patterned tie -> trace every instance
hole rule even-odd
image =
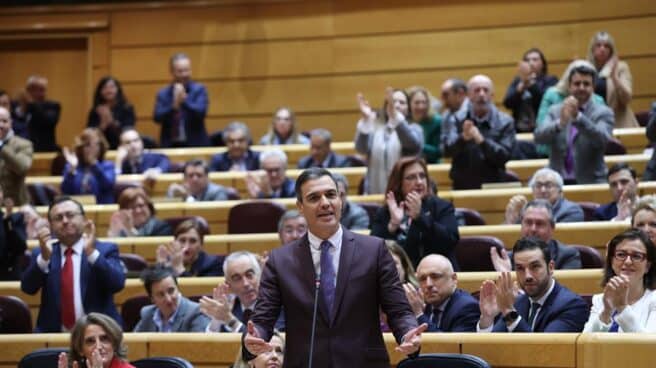
[[[531,307],[528,318],[528,323],[531,328],[532,331],[533,329],[533,323],[537,314],[537,312],[541,305],[539,303],[535,302],[534,301],[531,305]]]
[[[617,311],[613,311],[611,318],[612,322],[608,331],[608,332],[617,333],[619,332],[619,326],[615,319],[616,315],[617,315]]]
[[[61,288],[60,292],[61,304],[61,315],[62,323],[66,329],[71,330],[75,323],[74,285],[74,280],[73,261],[72,257],[73,253],[73,249],[69,247],[65,251],[65,262],[61,272]]]
[[[333,245],[328,241],[323,241],[320,246],[321,250],[320,265],[321,269],[320,282],[320,287],[325,305],[330,317],[332,318],[332,312],[335,293],[336,285],[336,274],[330,249]]]

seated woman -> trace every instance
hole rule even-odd
[[[454,250],[459,238],[458,227],[453,205],[431,193],[429,189],[429,179],[425,161],[416,157],[407,157],[399,160],[394,166],[387,186],[385,203],[377,212],[373,221],[371,235],[394,240],[405,250],[415,267],[424,256],[431,254],[442,254],[450,260],[456,270],[458,269],[455,257]]]
[[[110,317],[100,313],[90,313],[78,319],[71,332],[70,341],[69,354],[61,353],[58,360],[58,368],[80,368],[84,367],[91,368],[135,368],[126,361],[126,353],[127,349],[123,343],[123,333],[121,327]],[[72,363],[69,367],[69,359]]]
[[[407,89],[407,93],[409,98],[409,120],[422,126],[424,137],[424,143],[422,151],[426,162],[430,164],[439,162],[442,155],[440,138],[441,132],[442,118],[440,114],[433,111],[431,103],[431,95],[429,91],[423,87],[419,86],[414,86]]]
[[[149,236],[161,236],[172,235],[173,231],[167,222],[160,220],[155,217],[155,209],[153,203],[142,187],[130,187],[122,191],[118,200],[119,210],[112,214],[108,231],[108,237]]]
[[[275,331],[269,342],[273,349],[271,351],[257,355],[254,359],[248,362],[243,361],[241,349],[239,350],[237,359],[232,368],[278,368],[282,367],[284,359],[284,355],[285,341],[281,334]]]
[[[309,144],[310,142],[309,138],[301,134],[297,130],[297,126],[294,112],[289,107],[280,107],[274,114],[271,127],[267,134],[260,139],[260,145],[274,145],[297,144]]]
[[[95,195],[97,203],[102,204],[114,203],[114,198],[113,189],[115,182],[115,174],[113,162],[104,159],[106,151],[108,150],[108,144],[101,131],[95,128],[87,128],[76,138],[75,148],[73,152],[64,146],[63,153],[67,162],[64,171],[61,187],[62,194],[73,195],[90,194]]]
[[[656,277],[656,248],[646,234],[637,229],[631,229],[618,234],[609,242],[602,284],[604,292],[593,296],[593,303],[589,319],[586,324],[583,332],[656,332],[656,294],[653,289],[655,285]]]
[[[156,259],[158,264],[171,268],[176,272],[176,276],[223,276],[223,258],[215,255],[211,255],[202,250],[205,232],[199,221],[195,219],[190,219],[184,221],[177,226],[174,232],[174,241],[166,245],[160,245],[157,249]]]
[[[124,128],[135,126],[135,114],[133,106],[126,101],[120,82],[112,77],[106,76],[101,79],[97,85],[94,95],[93,104],[88,116],[87,127],[96,127],[101,130],[108,142],[111,149],[116,149],[120,142],[120,135]]]
[[[652,243],[656,244],[656,196],[648,195],[639,199],[632,213],[631,223],[631,227],[639,229],[646,233],[652,242]]]
[[[400,282],[404,285],[409,283],[416,288],[418,288],[419,284],[416,278],[415,270],[408,256],[401,246],[397,242],[393,240],[386,240],[385,244],[393,259],[395,263],[397,271],[399,274]]]
[[[358,102],[362,117],[357,124],[355,139],[355,147],[358,152],[368,156],[368,163],[365,193],[374,194],[384,193],[389,175],[394,165],[401,157],[419,155],[423,146],[423,130],[417,123],[407,123],[409,98],[404,90],[395,90],[388,86],[382,113],[382,120],[378,118],[378,114],[370,107],[369,103],[361,93],[357,95]]]

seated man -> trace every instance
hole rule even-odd
[[[581,332],[589,315],[589,308],[586,302],[579,296],[558,283],[553,277],[554,264],[545,242],[536,238],[520,238],[513,247],[513,260],[516,266],[516,274],[517,282],[524,293],[517,295],[510,272],[503,272],[496,281],[487,280],[482,283],[479,302],[481,315],[477,328],[477,332]]]
[[[344,175],[337,173],[333,173],[333,176],[338,186],[338,191],[343,203],[342,216],[340,222],[343,226],[350,230],[369,229],[370,223],[369,213],[361,206],[347,200],[348,186],[348,181]]]
[[[278,233],[281,244],[282,245],[289,243],[302,237],[307,231],[307,223],[305,217],[296,210],[287,210],[281,217],[278,223]]]
[[[348,167],[350,163],[348,159],[345,156],[339,155],[332,151],[331,146],[332,135],[328,130],[319,128],[320,129],[315,129],[310,132],[310,155],[301,158],[298,163],[298,169],[304,169],[314,167],[332,168],[337,167]]]
[[[555,224],[551,205],[547,200],[541,199],[537,199],[527,203],[522,210],[521,215],[521,237],[534,237],[538,238],[546,243],[550,254],[550,259],[553,260],[555,269],[582,269],[582,264],[579,252],[576,248],[570,247],[553,238],[553,233],[555,228]],[[495,248],[490,248],[490,255],[496,271],[510,271],[512,267],[511,261],[512,257],[502,248],[500,257]]]
[[[205,160],[194,159],[185,163],[183,170],[184,174],[184,180],[182,184],[175,183],[170,185],[167,192],[167,196],[181,198],[186,202],[205,201],[219,201],[228,199],[228,192],[226,188],[220,185],[210,182],[209,177],[209,169]]]
[[[287,162],[287,155],[281,150],[277,148],[265,151],[260,154],[260,164],[261,168],[266,173],[248,173],[245,178],[248,191],[252,198],[292,198],[296,196],[295,189],[295,182],[286,176]]]
[[[141,308],[140,319],[133,332],[204,332],[210,321],[200,310],[199,304],[192,301],[182,295],[178,287],[177,279],[172,269],[160,266],[156,266],[144,270],[141,275],[145,288],[153,304]]]
[[[417,318],[419,324],[426,323],[428,327],[427,332],[475,332],[480,313],[477,300],[467,292],[457,288],[457,276],[450,262],[446,257],[436,254],[431,254],[422,259],[417,268],[416,275],[422,292],[417,291],[410,283],[404,285],[406,295]]]
[[[124,174],[143,174],[147,177],[154,178],[159,174],[168,172],[170,168],[170,160],[166,155],[158,153],[148,152],[145,151],[143,141],[138,131],[132,128],[128,128],[121,133],[120,138],[120,146],[118,147],[115,162],[115,171],[117,175]]]
[[[0,186],[3,187],[6,198],[18,206],[29,203],[29,196],[25,181],[27,174],[32,164],[33,147],[31,142],[21,137],[15,135],[12,119],[9,110],[0,106]]]
[[[225,260],[224,265],[225,283],[219,285],[213,291],[213,298],[203,296],[200,301],[201,311],[212,318],[211,323],[207,328],[207,332],[243,332],[253,312],[258,294],[261,272],[261,268],[256,256],[248,251],[238,251],[230,254]],[[282,312],[275,328],[281,331],[284,330],[284,321]],[[233,298],[228,294],[235,294]]]
[[[174,231],[174,240],[166,245],[158,245],[156,258],[157,263],[165,267],[169,267],[174,271],[176,276],[196,276],[200,277],[209,276],[223,276],[222,269],[223,257],[206,253],[203,249],[204,238],[206,231],[198,220],[193,218],[184,221],[178,225]]]
[[[224,143],[227,147],[227,151],[213,156],[211,161],[210,168],[211,171],[249,171],[258,170],[260,165],[259,160],[259,152],[252,151],[250,147],[252,139],[248,128],[243,122],[233,121],[223,131],[222,135]]]
[[[21,291],[33,295],[41,290],[41,301],[35,331],[40,333],[70,331],[78,318],[91,312],[98,312],[108,315],[121,324],[121,320],[113,300],[113,294],[122,290],[125,284],[125,276],[119,257],[117,244],[103,242],[96,240],[94,223],[86,218],[82,205],[69,197],[63,196],[54,200],[48,211],[49,226],[38,227],[39,248],[33,250],[30,262],[21,279]]]
[[[20,211],[13,213],[13,201],[3,198],[3,189],[0,183],[0,281],[20,280],[21,270],[21,261],[27,246],[26,239],[26,228],[23,215]],[[1,208],[5,207],[4,214]]]
[[[593,215],[596,221],[622,221],[630,219],[632,210],[638,199],[637,190],[638,181],[635,169],[625,163],[616,163],[608,171],[607,179],[613,199],[613,202],[600,206],[595,210]]]
[[[536,171],[529,182],[529,187],[531,188],[534,199],[544,199],[549,201],[552,207],[553,217],[556,223],[563,222],[580,222],[584,221],[584,214],[581,206],[564,198],[563,193],[563,180],[559,173],[549,168],[543,168]],[[520,212],[529,200],[523,195],[515,195],[509,201],[506,207],[505,216],[505,224],[517,224],[520,220]]]

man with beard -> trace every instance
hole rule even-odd
[[[589,314],[589,308],[586,302],[579,296],[558,283],[553,277],[554,264],[546,243],[538,238],[522,238],[516,242],[513,248],[513,256],[516,272],[516,279],[524,294],[517,295],[510,272],[502,272],[496,281],[487,280],[481,285],[479,303],[481,315],[477,328],[477,332],[581,332]]]

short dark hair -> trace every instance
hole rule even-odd
[[[596,70],[585,65],[578,65],[571,70],[569,75],[568,78],[568,84],[571,83],[572,78],[574,74],[578,74],[591,76],[594,84],[597,74]]]
[[[555,221],[553,213],[553,207],[549,201],[545,199],[533,199],[525,204],[521,210],[520,217],[521,221],[523,221],[524,213],[530,208],[544,208],[547,212],[552,226],[555,226]]]
[[[96,325],[101,327],[107,335],[113,348],[115,354],[122,359],[126,359],[127,348],[123,342],[123,332],[121,326],[112,318],[104,314],[95,312],[92,312],[87,315],[80,317],[76,322],[71,332],[70,338],[69,359],[78,362],[81,367],[85,367],[85,357],[83,353],[84,347],[84,336],[86,329],[89,325]]]
[[[624,162],[618,162],[610,167],[608,171],[607,178],[607,179],[611,178],[609,177],[614,174],[623,170],[625,170],[629,171],[631,175],[634,180],[637,178],[637,174],[635,169],[628,164]]]
[[[655,287],[656,277],[656,248],[646,233],[636,228],[632,228],[624,231],[614,236],[608,244],[605,266],[604,267],[604,274],[601,285],[603,288],[611,278],[616,275],[612,268],[612,264],[616,249],[619,244],[627,240],[640,240],[645,247],[647,254],[646,262],[650,262],[651,266],[647,272],[643,277],[643,284],[645,288],[652,289]]]
[[[140,277],[141,280],[144,284],[146,290],[149,296],[152,296],[152,287],[153,283],[158,282],[168,277],[172,277],[176,286],[178,285],[177,280],[176,274],[172,268],[160,265],[156,265],[148,268],[141,272]]]
[[[546,264],[548,265],[552,260],[548,245],[546,242],[536,237],[523,237],[516,241],[513,247],[513,264],[515,255],[520,252],[529,250],[540,249],[543,255]]]
[[[468,89],[467,85],[465,81],[459,78],[452,78],[448,80],[452,81],[451,82],[451,89],[453,92],[457,92],[461,91],[465,93],[466,94]]]
[[[302,185],[309,180],[313,180],[318,179],[324,176],[328,176],[333,182],[337,189],[337,182],[331,173],[331,172],[326,169],[317,167],[313,167],[305,170],[300,174],[296,181],[295,185],[295,189],[297,200],[302,203],[303,202],[302,189]]]
[[[69,196],[57,196],[53,201],[50,205],[49,204],[47,215],[48,213],[48,219],[50,219],[51,210],[57,205],[64,202],[69,201],[70,201],[76,204],[79,209],[82,216],[85,216],[85,212],[82,204],[76,200]]]
[[[546,75],[548,71],[548,67],[546,57],[545,57],[543,52],[538,48],[534,47],[529,49],[525,52],[523,56],[523,60],[526,61],[527,56],[531,53],[538,53],[542,62],[543,66],[542,70],[539,72],[543,75]]]
[[[186,162],[185,163],[183,167],[183,176],[186,176],[186,169],[189,167],[202,167],[206,175],[209,174],[209,167],[206,161],[202,159],[193,159]]]

